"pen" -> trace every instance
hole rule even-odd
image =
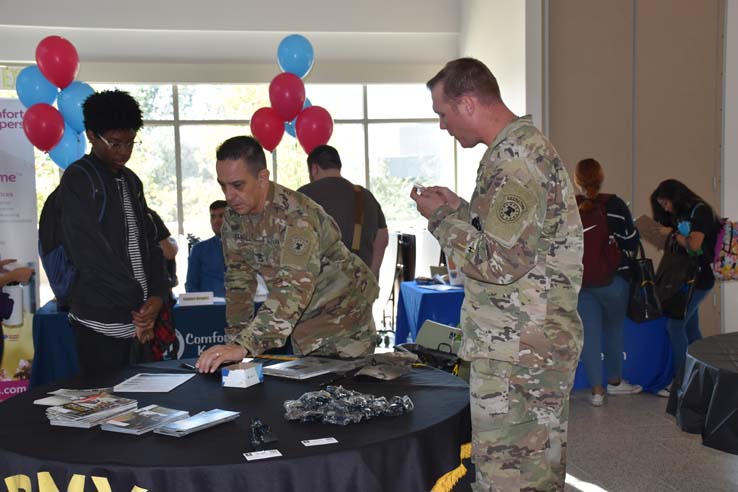
[[[196,367],[193,365],[186,363],[185,364],[184,362],[180,364],[181,367],[186,369],[195,370],[196,370]]]

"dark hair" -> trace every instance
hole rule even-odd
[[[717,222],[715,212],[709,204],[680,181],[673,179],[668,179],[661,182],[651,195],[650,199],[654,221],[655,220],[665,226],[675,226],[677,220],[688,218],[695,205],[701,203],[706,205]],[[658,203],[658,199],[666,199],[671,201],[673,213],[666,212],[662,206]]]
[[[342,163],[339,154],[335,148],[328,145],[320,145],[311,151],[307,158],[308,167],[316,163],[321,169],[341,169]]]
[[[446,98],[453,100],[469,94],[474,95],[487,104],[501,100],[500,91],[496,78],[485,64],[475,58],[460,58],[449,62],[432,78],[426,84],[431,91],[439,83],[443,83],[443,93]]]
[[[85,128],[98,135],[111,130],[128,130],[139,131],[143,126],[142,112],[138,103],[128,92],[117,90],[94,93],[83,102],[83,112]]]
[[[226,208],[227,204],[228,203],[224,200],[216,200],[210,204],[209,208],[210,212],[217,209]]]
[[[263,149],[257,140],[249,136],[237,136],[228,139],[219,146],[216,151],[216,156],[217,160],[244,160],[249,171],[254,177],[260,171],[267,168],[265,154]]]

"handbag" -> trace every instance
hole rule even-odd
[[[626,256],[626,260],[629,265],[630,279],[629,301],[627,310],[627,314],[630,319],[637,323],[654,320],[662,316],[662,310],[659,298],[656,293],[655,284],[655,275],[652,260],[646,257],[642,243],[639,241],[635,255],[631,257]]]
[[[674,319],[684,319],[693,294],[696,277],[698,270],[698,257],[687,253],[684,249],[679,246],[673,233],[667,240],[663,256],[659,265],[656,276],[656,291],[659,298],[664,316]]]

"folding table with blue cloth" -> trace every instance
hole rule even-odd
[[[665,328],[665,317],[638,324],[626,318],[624,329],[623,377],[634,384],[639,384],[647,391],[655,392],[669,385],[672,379],[671,347]],[[410,335],[416,341],[418,332],[424,321],[428,319],[453,326],[459,325],[461,307],[464,297],[464,292],[462,288],[439,291],[426,288],[413,281],[401,283],[398,304],[396,331],[396,344],[405,343]],[[590,386],[581,363],[576,372],[574,389],[585,388]]]

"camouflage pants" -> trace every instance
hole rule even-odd
[[[563,491],[566,465],[566,439],[569,405],[569,394],[573,384],[574,368],[570,371],[559,371],[532,369],[489,359],[478,359],[471,362],[470,391],[472,426],[472,459],[476,467],[476,482],[471,486],[475,492],[509,492],[513,491],[542,492]]]

